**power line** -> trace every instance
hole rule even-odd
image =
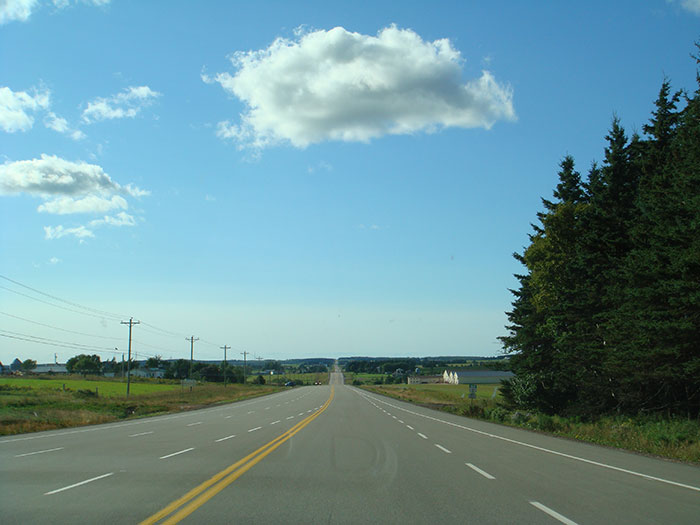
[[[69,308],[51,303],[49,302],[12,289],[0,285],[0,289],[3,289],[16,294],[57,308],[71,312],[89,316],[94,317],[100,319],[105,319],[105,316],[101,315],[98,315]]]
[[[180,334],[176,333],[160,328],[148,323],[142,321],[143,325],[151,328],[158,331],[170,336],[179,338],[184,336],[184,334]]]
[[[95,351],[99,353],[107,352],[117,354],[119,353],[104,347],[99,347],[91,345],[84,345],[76,343],[54,340],[19,333],[0,329],[0,332],[6,332],[4,333],[0,333],[0,336],[34,343],[48,345],[58,347],[69,348],[80,351]],[[8,334],[15,334],[13,335],[6,335]]]
[[[91,337],[114,340],[121,340],[121,338],[91,334],[70,330],[57,327],[36,321],[4,312],[0,311],[0,314],[17,319],[34,324],[57,330],[64,332]]]
[[[19,282],[2,275],[0,275],[0,278],[27,289],[55,300],[69,305],[76,308],[87,310],[100,315],[103,317],[115,317],[119,318],[123,316],[102,310],[84,306],[41,291]]]

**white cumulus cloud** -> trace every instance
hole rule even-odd
[[[110,211],[114,209],[128,209],[128,202],[122,197],[118,195],[114,195],[110,198],[106,198],[95,195],[89,195],[82,198],[62,197],[48,201],[38,206],[37,211],[60,215],[82,213],[102,213]]]
[[[82,114],[83,121],[87,123],[91,123],[104,120],[124,118],[133,118],[140,113],[143,108],[152,104],[157,97],[161,96],[161,93],[152,90],[147,86],[142,86],[134,87],[132,86],[115,95],[105,98],[97,98],[89,102]]]
[[[40,159],[6,162],[0,166],[0,194],[11,194],[26,193],[31,195],[44,197],[57,196],[76,196],[121,194],[135,197],[148,195],[148,192],[130,184],[123,186],[114,181],[110,177],[100,166],[80,161],[76,162],[69,161],[56,156],[42,154]]]
[[[448,40],[424,41],[415,31],[389,26],[373,36],[350,32],[340,26],[330,30],[298,31],[294,39],[278,38],[265,49],[236,53],[230,58],[236,70],[233,75],[225,71],[212,76],[202,73],[202,81],[219,83],[225,91],[236,96],[248,106],[238,122],[225,121],[218,123],[217,134],[221,139],[231,139],[243,147],[260,148],[286,142],[300,148],[326,140],[365,141],[389,134],[408,134],[421,131],[432,132],[445,127],[490,128],[497,120],[515,120],[511,89],[495,80],[491,73],[484,71],[479,78],[462,80],[464,59]]]
[[[50,106],[50,92],[46,90],[39,91],[35,89],[30,93],[23,91],[16,92],[5,86],[0,88],[0,128],[7,132],[12,133],[19,131],[26,131],[32,128],[34,122],[33,113],[39,110],[44,110]]]
[[[0,0],[0,25],[13,21],[27,21],[38,2],[35,0]]]
[[[44,202],[37,207],[38,212],[59,215],[90,214],[103,214],[117,210],[128,210],[128,199],[149,195],[149,192],[131,184],[121,185],[113,180],[100,166],[80,161],[75,163],[55,156],[42,155],[40,159],[10,162],[0,165],[0,195],[17,195],[22,193],[41,198]],[[73,227],[55,226],[45,226],[45,239],[58,239],[68,236],[73,236],[82,241],[86,238],[94,237],[93,229],[102,225],[119,226],[136,226],[135,218],[123,211],[113,215],[105,215],[100,219],[95,219],[87,225],[78,225]]]

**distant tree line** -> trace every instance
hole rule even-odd
[[[673,92],[667,79],[662,84],[649,123],[643,126],[643,135],[628,136],[616,116],[606,138],[605,158],[601,166],[594,163],[583,180],[570,155],[563,158],[553,201],[543,199],[544,210],[537,214],[538,222],[524,251],[513,256],[525,266],[514,295],[507,336],[501,338],[516,376],[501,391],[512,405],[554,413],[592,416],[609,413],[658,413],[700,417],[700,73],[695,72],[699,87],[692,93]]]

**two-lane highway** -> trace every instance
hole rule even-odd
[[[462,523],[697,523],[700,515],[700,468],[584,444],[436,412],[343,385],[342,374],[332,373],[331,385],[299,388],[245,402],[170,416],[0,439],[0,520],[4,523],[64,523],[110,521],[129,523],[228,523],[232,522],[293,523],[430,523],[440,520]]]

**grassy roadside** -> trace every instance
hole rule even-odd
[[[523,411],[509,411],[498,402],[498,397],[491,399],[495,385],[479,385],[476,400],[471,403],[467,396],[461,397],[468,385],[368,385],[361,388],[390,397],[455,414],[546,433],[558,436],[666,458],[700,464],[700,422],[683,419],[664,419],[652,417],[605,417],[593,422]]]
[[[91,388],[83,389],[70,389],[68,380],[60,380],[61,387],[53,388],[42,385],[21,384],[22,380],[12,380],[0,382],[0,436],[110,422],[159,414],[164,414],[196,409],[214,405],[238,401],[275,392],[283,389],[276,386],[231,384],[224,388],[221,384],[197,385],[191,392],[176,385],[166,385],[143,383],[131,384],[133,394],[127,400],[123,394],[124,384],[111,381],[89,381]],[[108,395],[110,384],[118,386],[120,395]],[[146,388],[140,394],[133,387],[167,387],[158,389]],[[66,383],[66,391],[62,389],[62,383]],[[95,395],[95,386],[98,390],[99,396]]]

